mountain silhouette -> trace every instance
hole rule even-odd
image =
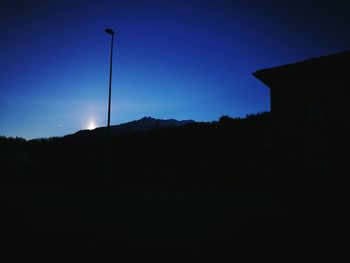
[[[111,134],[114,135],[129,134],[141,132],[145,132],[153,130],[177,127],[188,124],[195,123],[195,121],[191,120],[183,120],[179,121],[175,119],[157,119],[150,117],[143,117],[143,118],[118,125],[111,125]],[[97,136],[101,135],[105,135],[108,127],[100,127],[92,130],[80,130],[73,135],[85,136],[83,135],[93,135]]]

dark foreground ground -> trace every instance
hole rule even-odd
[[[0,237],[3,244],[0,248],[0,262],[44,261],[49,262],[83,261],[106,262],[291,262],[307,261],[349,262],[350,213],[349,174],[349,128],[325,130],[309,129],[306,134],[278,133],[270,128],[267,114],[240,120],[224,118],[217,123],[207,124],[196,124],[175,128],[113,137],[108,145],[104,137],[74,135],[55,139],[27,141],[22,139],[0,138]],[[110,153],[106,155],[106,145],[110,146]],[[319,139],[311,139],[316,134],[320,134]]]
[[[274,194],[251,192],[149,192],[134,191],[122,192],[80,192],[32,190],[6,187],[0,194],[1,214],[1,238],[3,242],[1,257],[7,257],[16,260],[55,262],[92,260],[96,262],[141,262],[146,261],[181,262],[239,262],[263,260],[267,259],[281,262],[301,260],[332,259],[346,256],[347,247],[345,226],[347,221],[345,217],[348,205],[346,194],[322,194],[311,196],[302,196],[298,193],[290,194]]]

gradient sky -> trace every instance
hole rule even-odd
[[[33,138],[65,135],[88,127],[91,121],[97,126],[106,126],[108,92],[110,37],[103,31],[107,26],[117,31],[114,61],[111,124],[117,124],[148,116],[160,118],[193,119],[197,121],[215,121],[222,115],[239,116],[269,110],[269,89],[251,75],[256,70],[347,50],[350,46],[350,11],[348,1],[279,1],[263,0],[221,1],[217,0],[207,1],[127,0],[123,1],[33,0],[2,0],[0,4],[0,135]]]

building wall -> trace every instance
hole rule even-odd
[[[271,96],[271,110],[276,124],[282,127],[300,127],[316,125],[323,125],[327,126],[336,125],[350,125],[350,84],[345,82],[341,83],[329,82],[306,82],[304,81],[299,83],[276,83],[270,88]]]

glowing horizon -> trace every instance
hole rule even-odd
[[[88,130],[92,130],[96,128],[98,126],[94,123],[96,122],[92,119],[91,119],[88,124],[87,128]]]

